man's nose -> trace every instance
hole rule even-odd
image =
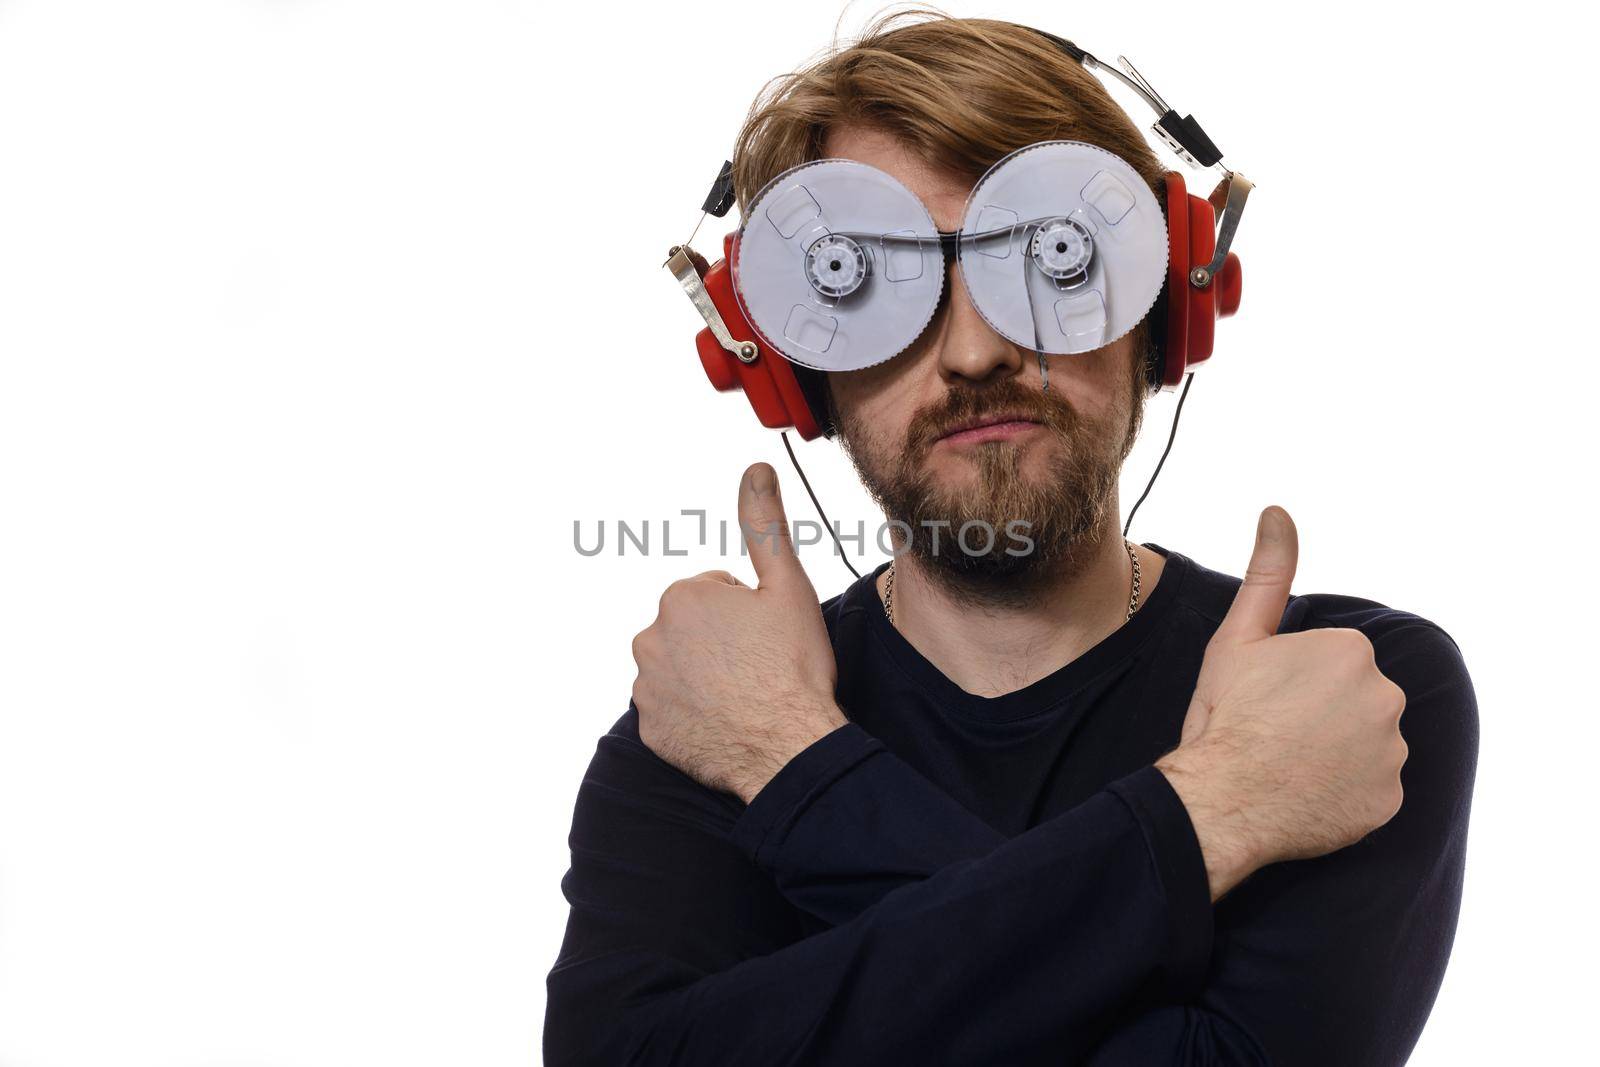
[[[1016,374],[1023,366],[1022,352],[992,328],[973,304],[964,285],[960,270],[951,265],[948,282],[950,290],[939,354],[940,375],[948,382],[958,379],[977,382]]]

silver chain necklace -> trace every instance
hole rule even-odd
[[[1125,539],[1124,544],[1131,563],[1131,588],[1125,621],[1130,620],[1137,609],[1140,595],[1141,577],[1138,555],[1133,543]],[[885,614],[890,624],[894,626],[893,600],[895,573],[895,564],[892,560],[887,570],[883,603]]]

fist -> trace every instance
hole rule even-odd
[[[774,470],[760,462],[746,470],[739,489],[739,521],[759,584],[752,589],[725,571],[712,571],[673,583],[662,595],[656,620],[632,641],[638,671],[631,695],[638,711],[641,740],[658,756],[710,788],[734,793],[747,803],[792,757],[846,721],[834,698],[837,667],[814,589],[795,554]]]
[[[1349,845],[1391,819],[1402,803],[1400,772],[1408,752],[1398,728],[1406,696],[1377,666],[1371,642],[1358,629],[1328,628],[1277,634],[1297,562],[1297,535],[1291,519],[1280,507],[1263,511],[1249,568],[1230,609],[1207,647],[1177,750],[1158,764],[1190,809],[1213,882],[1214,897],[1256,867],[1283,860],[1315,857]]]

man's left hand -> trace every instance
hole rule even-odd
[[[633,640],[633,654],[639,669],[632,691],[642,741],[659,756],[706,786],[734,793],[748,803],[792,757],[847,721],[834,699],[837,667],[817,598],[792,544],[775,472],[769,464],[757,462],[744,473],[739,492],[739,520],[759,584],[753,590],[725,571],[712,571],[673,583],[663,594],[656,620]]]

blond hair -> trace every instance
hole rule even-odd
[[[998,20],[951,17],[931,9],[920,8],[880,14],[853,42],[835,47],[804,68],[772,79],[758,95],[738,136],[733,155],[734,190],[742,210],[769,181],[787,169],[820,158],[828,131],[839,124],[869,124],[895,135],[926,161],[975,179],[1008,153],[1038,141],[1065,139],[1083,141],[1107,149],[1128,162],[1163,200],[1165,168],[1137,127],[1096,78],[1042,34],[1023,26]]]

